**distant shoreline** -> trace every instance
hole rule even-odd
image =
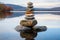
[[[36,12],[60,12],[60,11],[33,11]],[[27,12],[25,11],[9,11],[12,12]]]

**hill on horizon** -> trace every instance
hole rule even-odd
[[[60,11],[60,7],[55,7],[53,8],[34,8],[35,11]],[[26,7],[25,7],[18,5],[11,4],[7,4],[5,5],[10,6],[14,9],[12,10],[22,11],[26,11]]]
[[[13,8],[13,10],[21,11],[26,10],[26,7],[21,6],[12,4],[6,4],[4,5],[9,6]]]
[[[26,7],[21,6],[12,4],[7,4],[5,5],[10,6],[14,9],[12,10],[19,11],[26,11]],[[50,9],[48,8],[34,8],[34,10],[39,11],[55,11],[53,10],[58,11],[59,10],[60,11],[60,7],[55,7]],[[14,17],[18,17],[24,15],[24,13],[22,12],[18,13],[13,13],[13,15],[8,18]],[[48,14],[60,15],[60,12],[57,13],[58,12],[51,13],[53,12],[49,13]],[[46,14],[48,13],[37,13],[38,14]],[[21,13],[21,14],[20,15],[20,13]],[[36,13],[35,13],[35,14],[36,14]]]
[[[13,8],[13,12],[14,10],[17,11],[26,11],[26,7],[21,6],[12,4],[6,4],[6,6],[9,6]],[[18,17],[24,15],[24,12],[15,12],[10,16],[7,18]],[[54,12],[48,13],[47,11],[47,13],[35,12],[33,13],[38,14],[51,14],[56,15],[60,15],[60,12],[56,12],[52,13]],[[44,10],[42,11],[46,10],[44,11],[48,10],[49,11],[51,9],[41,8],[34,8],[34,10],[40,11]],[[53,10],[57,8],[58,9],[60,8],[60,7],[56,7],[56,8],[52,8]]]

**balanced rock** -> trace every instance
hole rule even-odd
[[[35,20],[23,20],[19,23],[23,26],[28,27],[32,27],[36,25],[37,23],[37,21]]]
[[[26,3],[29,5],[33,5],[33,3],[31,2]]]

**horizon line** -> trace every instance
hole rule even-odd
[[[60,11],[32,11],[35,12],[60,12]],[[27,12],[25,11],[9,11],[12,12]]]

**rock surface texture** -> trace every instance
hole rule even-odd
[[[24,31],[33,30],[38,32],[41,31],[46,31],[47,30],[46,26],[35,26],[37,23],[37,21],[34,16],[33,3],[29,2],[25,13],[25,20],[21,20],[20,23],[20,25],[18,27],[17,25],[15,29],[17,30],[15,31],[21,32],[19,31]]]

